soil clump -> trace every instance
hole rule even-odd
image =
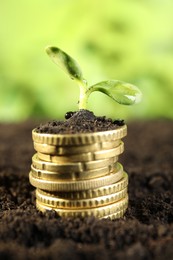
[[[88,133],[104,131],[111,130],[115,129],[124,124],[123,120],[113,120],[104,116],[100,117],[94,115],[92,111],[84,110],[83,109],[75,112],[67,112],[65,116],[66,120],[65,121],[61,121],[53,120],[44,124],[42,124],[36,128],[36,131],[40,133],[63,134],[67,134],[84,133]]]

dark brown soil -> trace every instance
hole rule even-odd
[[[35,130],[40,133],[64,134],[85,133],[97,132],[102,131],[112,130],[118,128],[119,126],[124,124],[123,120],[113,120],[104,116],[102,117],[96,117],[93,113],[93,112],[86,110],[78,110],[80,111],[72,112],[68,112],[65,116],[66,120],[62,121],[58,121],[54,120],[44,124],[42,124]]]
[[[128,125],[128,136],[124,139],[125,143],[125,151],[120,160],[129,174],[129,193],[130,201],[128,210],[124,218],[116,221],[106,220],[99,220],[92,218],[88,218],[83,220],[77,219],[63,219],[55,217],[53,212],[46,215],[42,214],[36,210],[34,202],[34,188],[29,184],[28,175],[30,168],[31,158],[34,152],[32,147],[31,130],[35,127],[36,123],[28,123],[17,125],[0,125],[0,259],[76,259],[93,259],[97,260],[116,259],[126,259],[130,260],[145,259],[169,260],[173,259],[173,122],[165,121],[154,121],[152,122],[144,122],[132,123]]]

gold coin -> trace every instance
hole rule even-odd
[[[75,209],[84,208],[90,208],[103,206],[108,204],[116,202],[124,198],[127,194],[127,186],[126,188],[116,193],[90,199],[85,199],[75,200],[71,199],[71,200],[58,197],[54,196],[52,196],[44,191],[36,189],[36,197],[38,201],[47,206],[54,208],[67,208],[65,209],[71,208]]]
[[[34,167],[35,168],[41,170],[52,171],[56,172],[57,171],[64,173],[69,171],[78,172],[82,171],[84,170],[83,163],[79,162],[71,162],[57,163],[44,161],[39,159],[38,155],[36,153],[32,158],[32,164]],[[103,166],[104,168],[104,165]]]
[[[102,159],[109,158],[119,155],[122,153],[123,153],[124,149],[124,144],[122,141],[119,146],[115,148],[107,150],[97,151],[99,152],[94,152],[94,160],[98,160]]]
[[[128,208],[125,208],[120,211],[115,213],[114,213],[110,215],[104,216],[103,219],[108,219],[113,220],[118,219],[123,217],[127,209]]]
[[[124,151],[124,144],[122,141],[119,146],[115,148],[111,149],[85,153],[77,154],[66,156],[57,156],[45,154],[38,152],[37,154],[39,159],[41,159],[41,160],[55,163],[72,162],[85,162],[97,160],[107,159],[118,156],[120,154]]]
[[[128,186],[128,176],[126,172],[123,173],[123,178],[119,181],[112,184],[94,189],[85,190],[69,192],[54,192],[46,191],[46,194],[49,194],[50,196],[61,197],[62,199],[77,200],[90,199],[102,196],[106,196],[110,194],[116,193],[124,189]]]
[[[107,149],[111,149],[116,147],[120,144],[120,140],[114,140],[116,141],[109,142],[95,143],[87,145],[69,146],[59,146],[43,144],[34,142],[34,149],[38,152],[45,154],[54,155],[65,155],[78,154],[82,153],[93,152]]]
[[[56,163],[41,161],[38,157],[36,153],[32,158],[32,163],[33,167],[37,169],[42,170],[57,172],[65,173],[70,172],[80,172],[92,170],[100,168],[106,167],[115,163],[118,159],[117,157],[113,157],[109,159],[104,159],[95,161],[85,162],[72,162],[66,163],[68,162],[60,163]]]
[[[87,180],[69,181],[58,181],[60,180],[54,181],[50,181],[41,179],[34,177],[32,172],[29,173],[29,175],[30,183],[35,187],[43,190],[54,191],[79,191],[84,190],[93,189],[112,184],[113,183],[117,182],[122,179],[123,175],[123,168],[121,164],[119,164],[119,170],[115,172],[113,172],[104,176]]]
[[[107,142],[123,138],[127,133],[127,126],[125,125],[114,130],[106,131],[102,132],[74,134],[50,134],[40,133],[36,132],[36,129],[33,129],[32,133],[33,141],[39,143],[51,145],[64,146],[68,146],[73,145],[71,146],[80,145],[86,145],[94,143]]]
[[[128,195],[126,195],[126,197],[117,202],[109,204],[109,205],[94,208],[86,209],[60,209],[48,206],[44,204],[37,200],[36,201],[36,206],[39,210],[44,212],[47,210],[54,210],[59,216],[64,217],[85,217],[94,216],[98,218],[102,218],[107,216],[110,215],[114,214],[118,212],[126,209],[128,204]]]
[[[55,171],[47,171],[34,168],[34,167],[35,166],[31,165],[32,176],[36,178],[40,178],[41,179],[50,181],[53,180],[57,180],[61,181],[66,180],[70,181],[73,180],[86,180],[103,176],[111,172],[116,171],[116,169],[119,170],[119,167],[117,163],[111,165],[109,165],[106,167],[96,169],[88,171],[75,172],[71,171],[70,170],[65,172]]]
[[[86,162],[81,162],[82,166],[83,166],[83,170],[92,170],[103,167],[113,164],[117,162],[118,162],[118,156],[116,156],[106,159],[97,160]]]

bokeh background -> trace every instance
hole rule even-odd
[[[79,87],[49,59],[44,50],[47,45],[54,45],[59,47],[75,58],[83,69],[83,73],[90,85],[106,79],[119,79],[137,85],[143,93],[143,99],[141,103],[132,107],[118,105],[101,93],[93,93],[89,100],[88,109],[93,110],[96,115],[104,115],[115,118],[122,118],[129,120],[160,118],[173,118],[173,0],[108,0],[104,1],[96,0],[18,0],[1,0],[0,9],[0,122],[17,122],[29,119],[46,118],[63,118],[66,111],[74,111],[78,109],[77,104],[79,93]]]

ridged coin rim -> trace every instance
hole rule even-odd
[[[100,132],[90,133],[69,134],[50,134],[40,133],[36,132],[36,128],[32,130],[32,137],[34,142],[45,144],[61,146],[80,145],[93,144],[91,143],[104,142],[111,141],[123,138],[127,135],[127,126],[125,125],[118,128],[118,129]]]
[[[117,147],[120,143],[120,139],[118,140],[112,141],[110,142],[94,143],[86,145],[68,146],[60,146],[44,144],[35,142],[33,143],[34,147],[34,149],[38,152],[51,155],[67,155],[85,153],[90,152],[94,152],[102,150],[112,149]]]
[[[49,210],[54,210],[59,216],[64,217],[86,217],[93,216],[98,218],[102,218],[106,216],[114,214],[127,208],[128,204],[128,195],[126,195],[126,197],[117,202],[109,204],[105,206],[87,209],[63,209],[53,208],[49,206],[43,204],[36,199],[36,207],[43,212]]]
[[[59,171],[51,171],[41,170],[36,168],[32,165],[31,164],[31,169],[33,177],[43,179],[43,180],[54,181],[58,180],[61,181],[66,181],[66,180],[70,181],[87,180],[103,176],[114,171],[119,170],[118,162],[105,167],[99,168],[93,170],[77,172],[74,172],[70,170],[65,172],[66,173]]]
[[[90,199],[71,200],[58,197],[54,196],[52,196],[44,191],[37,189],[36,190],[36,198],[37,200],[45,205],[49,206],[53,208],[63,208],[68,209],[68,208],[72,209],[87,208],[93,208],[102,206],[110,204],[118,201],[124,198],[127,194],[127,187],[122,190],[116,193],[111,194]]]
[[[114,157],[116,157],[122,153],[123,153],[124,149],[124,143],[121,141],[119,146],[118,146],[115,148],[104,150],[100,150],[100,151],[77,154],[69,155],[70,156],[55,155],[51,155],[45,154],[38,152],[37,154],[39,159],[43,160],[44,161],[56,163],[71,162],[87,162],[97,160],[108,159]]]
[[[127,207],[118,212],[114,213],[113,214],[102,217],[102,219],[108,219],[113,220],[117,219],[122,218],[127,210],[128,204]]]
[[[113,183],[118,182],[123,176],[123,168],[121,164],[119,164],[120,168],[117,172],[117,169],[115,173],[113,172],[102,177],[79,181],[49,181],[40,179],[33,176],[32,172],[29,173],[29,179],[31,184],[35,187],[43,190],[56,191],[79,191],[84,190],[93,189],[112,184]]]
[[[66,199],[74,199],[72,200],[78,199],[76,200],[83,199],[87,199],[94,198],[111,194],[118,192],[128,186],[128,174],[125,172],[123,172],[123,178],[119,181],[106,186],[100,187],[99,188],[86,190],[69,192],[54,192],[46,191],[47,194],[50,194],[50,196],[57,196]]]
[[[87,171],[96,169],[101,168],[102,168],[105,166],[111,165],[112,164],[118,161],[118,159],[117,157],[113,157],[106,159],[92,161],[86,162],[74,162],[56,163],[44,161],[39,159],[37,153],[33,155],[32,160],[33,167],[40,170],[53,171],[58,171],[64,173],[65,173],[70,170],[70,171],[77,172]]]

